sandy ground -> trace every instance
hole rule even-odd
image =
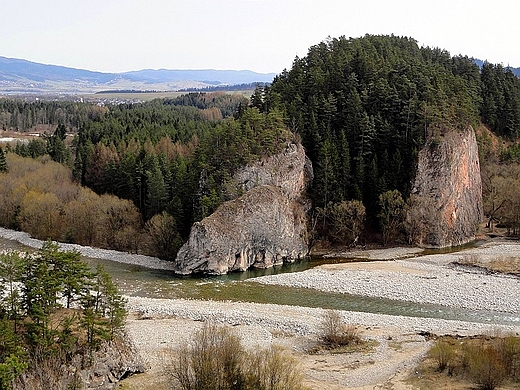
[[[317,336],[313,334],[301,335],[293,332],[256,325],[239,324],[232,328],[239,335],[246,348],[264,348],[272,344],[280,345],[289,351],[300,363],[305,376],[305,385],[312,389],[336,390],[341,389],[407,389],[412,388],[405,382],[419,361],[427,352],[431,344],[422,336],[413,331],[405,332],[395,327],[360,327],[360,336],[371,343],[367,351],[335,354],[324,352],[317,354],[307,353],[317,342]],[[204,322],[177,318],[154,318],[140,319],[134,316],[129,319],[127,330],[130,336],[139,343],[137,347],[149,368],[148,372],[129,378],[121,383],[122,388],[131,389],[167,389],[168,377],[164,369],[171,361],[172,349],[188,342],[191,334],[203,326]],[[282,316],[292,315],[284,307],[278,312],[269,313]]]
[[[164,369],[171,360],[171,351],[189,340],[194,331],[201,328],[205,320],[228,324],[240,337],[246,348],[264,348],[272,344],[280,345],[288,350],[300,363],[305,376],[305,384],[311,389],[337,390],[342,389],[366,390],[371,389],[389,389],[396,390],[413,389],[410,379],[419,374],[415,369],[419,361],[424,358],[433,343],[423,335],[427,332],[434,334],[457,334],[464,335],[520,333],[520,326],[494,326],[476,323],[423,318],[416,318],[354,312],[340,312],[347,323],[356,325],[362,337],[371,347],[359,352],[335,354],[324,352],[317,354],[309,353],[317,344],[320,323],[324,313],[322,309],[251,303],[156,299],[129,297],[129,306],[132,313],[127,324],[127,331],[149,367],[149,371],[123,381],[120,386],[126,389],[166,389],[168,380]],[[343,271],[367,271],[378,272],[378,278],[394,277],[396,273],[422,276],[430,267],[448,266],[450,262],[462,256],[481,257],[485,261],[491,257],[505,254],[512,258],[520,257],[520,245],[515,243],[494,242],[463,253],[409,258],[418,252],[404,248],[390,250],[387,254],[390,259],[404,259],[420,263],[421,267],[409,267],[398,260],[325,265],[312,272],[327,272],[331,278],[345,278]],[[367,251],[363,254],[369,259],[385,260],[384,252],[379,251]],[[520,279],[504,276],[504,280],[515,288],[520,285]],[[482,275],[483,280],[490,278],[497,275]],[[287,274],[288,280],[295,275]]]

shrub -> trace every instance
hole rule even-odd
[[[468,373],[473,380],[484,390],[493,390],[503,382],[506,377],[506,371],[499,352],[495,346],[491,345],[485,345],[481,344],[474,346],[468,346],[466,349],[466,357]]]
[[[13,353],[6,357],[0,364],[0,389],[10,389],[14,380],[27,369],[27,363],[23,360],[22,353],[15,354]]]
[[[321,329],[321,334],[320,338],[323,343],[332,348],[339,348],[337,347],[359,344],[361,340],[358,334],[358,329],[353,325],[349,324],[345,324],[340,313],[334,310],[327,310],[322,318]]]
[[[449,342],[445,341],[440,341],[435,344],[435,346],[430,350],[429,355],[438,363],[438,370],[442,372],[446,369],[455,356],[455,348]]]
[[[351,200],[349,201],[344,201],[334,204],[330,203],[331,235],[334,241],[351,245],[356,245],[359,236],[362,232],[364,228],[364,224],[366,216],[366,212],[365,207],[361,201],[357,200]]]
[[[302,389],[302,375],[299,368],[296,363],[295,359],[288,355],[281,347],[276,346],[272,346],[268,349],[264,350],[259,350],[250,354],[246,362],[247,366],[245,367],[246,375],[246,389],[251,390],[297,390]]]
[[[175,388],[187,390],[208,390],[241,389],[243,381],[240,365],[244,352],[239,339],[233,334],[229,328],[206,323],[202,329],[195,333],[191,343],[179,349],[177,358],[174,362],[170,372]]]
[[[520,373],[520,338],[513,336],[508,336],[498,340],[497,347],[499,354],[504,366],[507,375],[512,378],[518,378]]]
[[[203,328],[195,333],[190,343],[178,349],[168,370],[173,389],[192,390],[298,390],[303,389],[303,377],[298,366],[293,358],[289,356],[279,346],[247,353],[244,349],[239,339],[229,327],[206,323]]]
[[[444,336],[433,346],[428,356],[437,362],[439,371],[443,371],[448,368],[447,375],[452,376],[462,376],[467,380],[473,381],[479,389],[490,390],[494,389],[501,385],[512,384],[518,387],[520,367],[520,337],[511,335],[504,337],[497,334],[493,336],[477,336],[463,339]]]

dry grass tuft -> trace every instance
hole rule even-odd
[[[520,337],[516,336],[496,337],[485,336],[462,338],[446,336],[439,339],[430,351],[426,360],[418,366],[416,372],[420,374],[412,380],[414,386],[421,389],[441,388],[460,389],[474,388],[484,390],[493,390],[499,387],[506,389],[517,389],[520,385]]]

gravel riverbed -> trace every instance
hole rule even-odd
[[[149,256],[134,254],[112,250],[103,249],[66,243],[58,243],[59,247],[65,251],[69,251],[76,250],[86,257],[102,259],[127,264],[131,264],[153,269],[173,271],[173,263]],[[31,237],[28,233],[2,228],[0,228],[0,237],[18,242],[26,246],[37,249],[41,248],[43,241]]]
[[[345,311],[339,311],[346,323],[356,326],[362,339],[374,346],[365,351],[354,353],[327,353],[315,355],[309,352],[317,343],[325,310],[317,308],[238,302],[225,302],[173,299],[158,299],[138,297],[128,297],[128,307],[132,314],[127,323],[127,333],[150,369],[144,377],[130,378],[126,383],[128,389],[167,389],[168,377],[163,368],[171,364],[173,351],[189,342],[195,331],[199,330],[206,321],[229,325],[247,349],[266,348],[270,345],[278,345],[289,351],[302,367],[307,388],[319,390],[341,390],[345,389],[366,390],[381,389],[410,390],[407,379],[416,374],[415,367],[427,354],[433,342],[427,337],[428,333],[439,335],[450,334],[468,336],[473,335],[520,334],[520,326],[490,325],[460,321],[398,316]]]
[[[159,299],[139,297],[127,297],[129,311],[137,313],[143,318],[179,318],[197,321],[210,321],[232,325],[259,325],[267,329],[275,329],[301,335],[314,334],[319,331],[319,325],[323,317],[324,310],[319,308],[240,302],[224,302],[177,299]],[[398,316],[348,311],[340,311],[345,321],[349,323],[366,327],[393,327],[404,332],[428,332],[438,334],[475,334],[488,333],[499,329],[505,332],[520,332],[520,326],[496,325],[450,320],[427,318]]]
[[[251,279],[256,282],[310,288],[319,290],[404,300],[420,303],[432,303],[478,310],[502,311],[510,313],[514,316],[520,316],[520,278],[511,276],[491,274],[451,265],[463,257],[481,254],[492,257],[503,256],[520,257],[520,245],[501,242],[491,242],[481,247],[457,253],[420,256],[411,259],[325,265],[302,272],[281,274]],[[128,308],[146,318],[175,318],[199,321],[209,320],[237,326],[241,325],[254,326],[302,335],[312,335],[318,331],[324,310],[318,308],[237,302],[222,302],[176,299],[159,299],[136,297],[128,297]],[[367,328],[384,328],[397,329],[402,333],[430,332],[436,334],[459,334],[463,335],[490,334],[499,331],[505,333],[520,333],[520,326],[493,325],[463,321],[399,316],[348,311],[340,311],[346,322]],[[392,259],[397,252],[407,257],[406,249],[388,251]],[[384,258],[381,252],[372,253],[379,259]]]
[[[430,304],[436,304],[473,310],[500,311],[520,315],[520,278],[516,276],[494,274],[490,274],[478,269],[452,265],[463,256],[478,254],[479,248],[465,253],[441,254],[418,257],[412,259],[365,263],[353,263],[325,265],[301,272],[273,275],[255,278],[254,282],[312,289],[324,291]],[[506,253],[520,257],[520,245],[497,244],[482,250],[489,256],[502,256]]]
[[[422,256],[418,248],[394,248],[370,251],[363,251],[359,254],[369,260],[377,259],[378,261],[324,265],[301,272],[289,273],[259,277],[251,280],[258,283],[273,284],[314,289],[324,291],[408,301],[412,302],[437,304],[474,310],[502,311],[520,316],[520,278],[514,276],[491,274],[461,266],[454,266],[453,262],[473,256],[478,256],[485,261],[500,256],[520,258],[520,243],[492,240],[476,248],[454,253]],[[129,311],[134,310],[152,316],[158,315],[175,316],[197,320],[208,318],[219,318],[225,322],[269,324],[277,328],[289,328],[293,331],[306,333],[315,328],[316,322],[315,318],[321,309],[258,304],[170,299],[165,300],[129,297]],[[345,312],[352,321],[369,326],[385,325],[430,330],[438,329],[484,329],[487,325],[450,322],[446,323],[442,320],[426,319],[353,312]],[[153,257],[77,245],[60,243],[62,250],[76,250],[85,256],[141,266],[149,268],[171,270],[172,263]],[[34,239],[26,233],[0,228],[0,236],[34,248],[41,247],[42,241]],[[308,318],[303,323],[290,318],[294,316]],[[269,315],[270,312],[278,312],[275,317]],[[407,257],[403,260],[391,260],[400,257]],[[290,312],[291,316],[283,315]]]
[[[427,333],[468,335],[520,333],[520,325],[499,325],[474,322],[344,311],[339,311],[346,322],[360,328],[363,337],[376,343],[373,351],[353,354],[308,355],[308,348],[316,342],[325,310],[318,308],[240,302],[179,299],[161,299],[127,296],[129,314],[126,332],[150,368],[148,373],[125,380],[125,388],[162,390],[167,388],[163,368],[173,348],[188,342],[193,333],[206,321],[231,325],[246,347],[255,348],[278,344],[288,349],[302,363],[308,388],[324,390],[391,388],[395,390],[410,389],[405,379],[413,372],[418,361],[424,357],[432,343],[423,336]],[[479,247],[455,253],[423,256],[416,248],[394,248],[375,251],[363,251],[360,257],[376,261],[323,265],[307,271],[266,276],[248,280],[260,283],[290,286],[333,292],[385,298],[422,303],[431,303],[474,310],[503,311],[516,318],[520,316],[520,277],[492,274],[452,264],[466,258],[476,258],[485,262],[501,257],[520,258],[520,244],[493,240]],[[63,250],[77,250],[85,256],[158,269],[172,270],[171,263],[151,257],[68,244],[59,244]],[[0,228],[0,236],[34,248],[41,247],[42,241],[32,239],[28,234]]]

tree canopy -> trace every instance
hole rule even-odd
[[[270,86],[259,88],[252,97],[252,104],[264,112],[274,109],[283,111],[291,128],[300,135],[314,166],[315,178],[311,189],[314,205],[321,208],[352,199],[361,200],[367,209],[367,224],[377,227],[380,207],[379,195],[397,189],[404,197],[408,197],[415,172],[417,154],[429,136],[440,136],[444,128],[463,128],[483,122],[496,134],[516,140],[520,126],[520,82],[509,69],[487,63],[480,69],[473,59],[461,56],[452,56],[446,51],[438,48],[420,47],[415,40],[407,37],[367,35],[361,38],[330,38],[310,48],[305,57],[295,59],[291,68],[278,75]]]
[[[100,346],[102,342],[113,340],[122,334],[126,312],[125,302],[107,273],[99,266],[96,271],[90,270],[77,251],[60,251],[58,245],[50,241],[46,241],[40,250],[34,253],[22,253],[11,251],[0,254],[0,330],[0,389],[10,389],[13,382],[26,370],[37,372],[42,369],[51,370],[52,364],[57,362],[57,371],[66,371],[73,362],[75,355],[87,355]],[[45,372],[49,377],[60,376],[58,372]]]
[[[487,158],[507,162],[520,162],[520,81],[508,68],[484,62],[481,69],[471,57],[455,56],[440,48],[420,47],[414,39],[406,37],[367,35],[360,38],[330,38],[310,48],[306,56],[296,57],[291,67],[277,76],[271,85],[258,85],[248,102],[243,95],[218,92],[206,93],[190,93],[171,99],[159,99],[146,103],[97,106],[85,103],[57,102],[23,102],[0,99],[0,122],[6,128],[46,125],[52,128],[45,137],[9,149],[21,155],[37,158],[48,154],[52,160],[71,166],[73,179],[102,196],[113,195],[130,201],[140,214],[124,222],[139,226],[117,236],[107,235],[107,245],[118,245],[136,232],[153,232],[162,257],[172,258],[181,242],[187,238],[192,224],[213,212],[219,204],[240,193],[232,178],[237,168],[259,158],[276,153],[290,140],[300,138],[314,166],[314,178],[310,191],[316,214],[327,221],[322,230],[335,231],[330,238],[349,237],[333,226],[333,215],[351,201],[359,201],[365,212],[363,227],[382,233],[381,195],[395,190],[407,201],[415,174],[417,155],[428,138],[437,143],[445,129],[462,129],[484,123],[503,145],[492,158],[491,147],[494,141],[483,132],[478,133],[482,162]],[[28,221],[24,213],[36,218],[39,214],[28,206],[36,199],[49,217],[40,227],[52,233],[53,219],[63,220],[64,211],[50,194],[24,193],[25,202],[15,196],[6,200],[7,223],[19,227]],[[95,240],[90,229],[81,230],[70,229],[69,238],[82,236],[82,240]],[[165,229],[176,228],[170,241],[175,243],[173,248],[164,247]],[[80,203],[70,203],[69,214],[82,207]],[[72,142],[64,134],[76,134]],[[114,216],[124,209],[112,208]],[[0,170],[11,168],[3,166],[0,152]],[[123,232],[123,226],[112,226]]]

